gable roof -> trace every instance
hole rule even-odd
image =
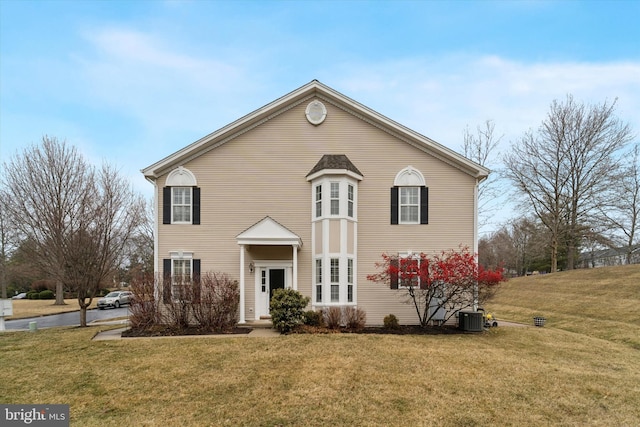
[[[270,217],[267,216],[236,236],[238,244],[252,245],[288,245],[301,246],[302,244],[300,237],[281,224]]]
[[[255,127],[315,96],[342,109],[401,140],[418,148],[480,180],[486,179],[490,170],[470,160],[450,149],[388,118],[317,81],[313,80],[309,83],[264,106],[204,137],[142,170],[145,177],[152,181],[176,167],[182,165],[195,158],[229,141]]]

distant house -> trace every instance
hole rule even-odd
[[[631,264],[636,264],[640,263],[640,245],[634,245],[630,247],[624,246],[626,247],[602,249],[582,252],[580,256],[580,266],[583,268],[594,268],[608,266],[622,265],[627,264],[627,257],[630,251],[631,253]]]
[[[271,292],[277,288],[293,288],[310,297],[312,309],[335,306],[356,306],[366,311],[368,324],[381,324],[384,316],[393,312],[403,324],[416,322],[414,309],[405,303],[403,291],[367,281],[382,253],[438,252],[463,246],[477,248],[477,185],[488,176],[488,170],[430,139],[391,120],[315,80],[183,148],[143,170],[144,176],[155,185],[156,216],[155,271],[175,277],[222,270],[240,282],[240,323],[268,317]],[[170,285],[157,291],[166,298],[171,298]]]

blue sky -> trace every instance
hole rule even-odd
[[[640,133],[640,1],[259,1],[106,1],[0,0],[0,162],[41,139],[43,135],[55,136],[77,146],[86,157],[98,165],[103,159],[118,166],[149,197],[153,190],[138,171],[211,132],[305,84],[315,78],[371,108],[459,152],[465,127],[474,128],[489,119],[495,122],[497,134],[504,135],[499,149],[503,152],[527,130],[538,128],[552,101],[572,94],[579,102],[598,103],[618,98],[618,115]]]

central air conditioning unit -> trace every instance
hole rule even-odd
[[[464,331],[473,332],[483,332],[483,313],[479,311],[475,312],[471,311],[462,311],[458,313],[459,324],[459,328]]]

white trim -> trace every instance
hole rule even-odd
[[[176,186],[180,187],[197,186],[197,181],[195,176],[190,170],[183,167],[184,166],[180,166],[173,170],[167,177],[165,185],[168,186]]]
[[[400,259],[413,259],[418,261],[419,265],[421,262],[420,254],[410,250],[406,252],[398,252],[398,263]],[[402,285],[402,282],[398,276],[398,289],[409,289],[409,286]],[[414,286],[414,289],[420,289],[420,282],[421,280],[419,275],[418,277],[417,286]]]
[[[424,176],[420,171],[416,169],[411,166],[408,166],[398,172],[394,180],[394,186],[403,187],[417,187],[426,186],[426,182]]]
[[[154,242],[153,244],[154,250],[154,272],[158,275],[160,274],[159,265],[159,219],[158,215],[159,209],[158,210],[159,196],[159,189],[156,181],[152,181],[154,187],[153,204],[154,226],[154,234],[153,238]],[[161,299],[160,281],[156,279],[154,289],[154,297],[156,301],[160,301]]]
[[[193,187],[189,186],[170,186],[171,198],[170,202],[171,210],[171,224],[193,224]],[[178,221],[174,219],[174,206],[184,207],[189,206],[189,221]],[[189,196],[189,204],[174,204],[175,197],[174,196],[174,191],[178,189],[184,189],[188,190]]]
[[[473,245],[474,255],[476,263],[478,262],[478,205],[479,185],[479,181],[477,178],[474,188],[474,199],[473,203],[474,209],[474,240]],[[478,282],[476,281],[473,287],[473,310],[475,313],[478,309],[479,301],[479,295]]]
[[[318,178],[312,181],[311,194],[311,209],[312,215],[311,222],[313,223],[325,219],[347,219],[357,221],[358,215],[358,211],[359,185],[358,181],[348,176],[327,175]],[[339,208],[339,214],[331,214],[331,201],[337,199],[332,199],[331,194],[331,183],[339,184],[338,202]],[[322,194],[321,215],[316,217],[316,188],[321,186]],[[353,216],[348,216],[348,188],[350,184],[353,188]]]
[[[362,181],[364,177],[352,171],[345,169],[323,169],[319,171],[312,174],[307,177],[307,181],[313,181],[321,177],[326,175],[333,176],[347,176],[354,179],[358,181]]]
[[[263,314],[265,303],[267,306],[269,301],[265,302],[261,287],[261,271],[271,269],[283,269],[285,272],[285,288],[292,288],[293,282],[292,271],[294,267],[293,261],[281,260],[253,260],[255,266],[254,275],[254,317],[256,321],[262,316],[269,315],[268,311]]]
[[[240,244],[240,284],[239,307],[239,324],[243,324],[246,323],[245,316],[245,254],[245,245]]]
[[[305,115],[310,124],[317,125],[323,123],[327,115],[327,109],[323,103],[316,99],[308,104],[305,110]],[[319,107],[319,111],[315,109]]]
[[[187,251],[180,250],[176,251],[171,251],[169,252],[171,260],[180,259],[193,259],[193,252]]]
[[[421,194],[420,187],[412,186],[402,186],[398,188],[398,224],[420,224],[421,222],[420,213],[421,215]],[[403,189],[407,189],[409,188],[417,190],[417,195],[418,199],[417,204],[410,203],[402,204],[402,195]],[[402,216],[402,207],[406,207],[413,208],[417,207],[418,212],[417,216],[417,220],[413,221],[403,221]]]
[[[302,241],[300,237],[286,228],[276,221],[267,216],[238,235],[236,237],[238,244],[251,245],[292,245],[298,247],[302,247]]]

